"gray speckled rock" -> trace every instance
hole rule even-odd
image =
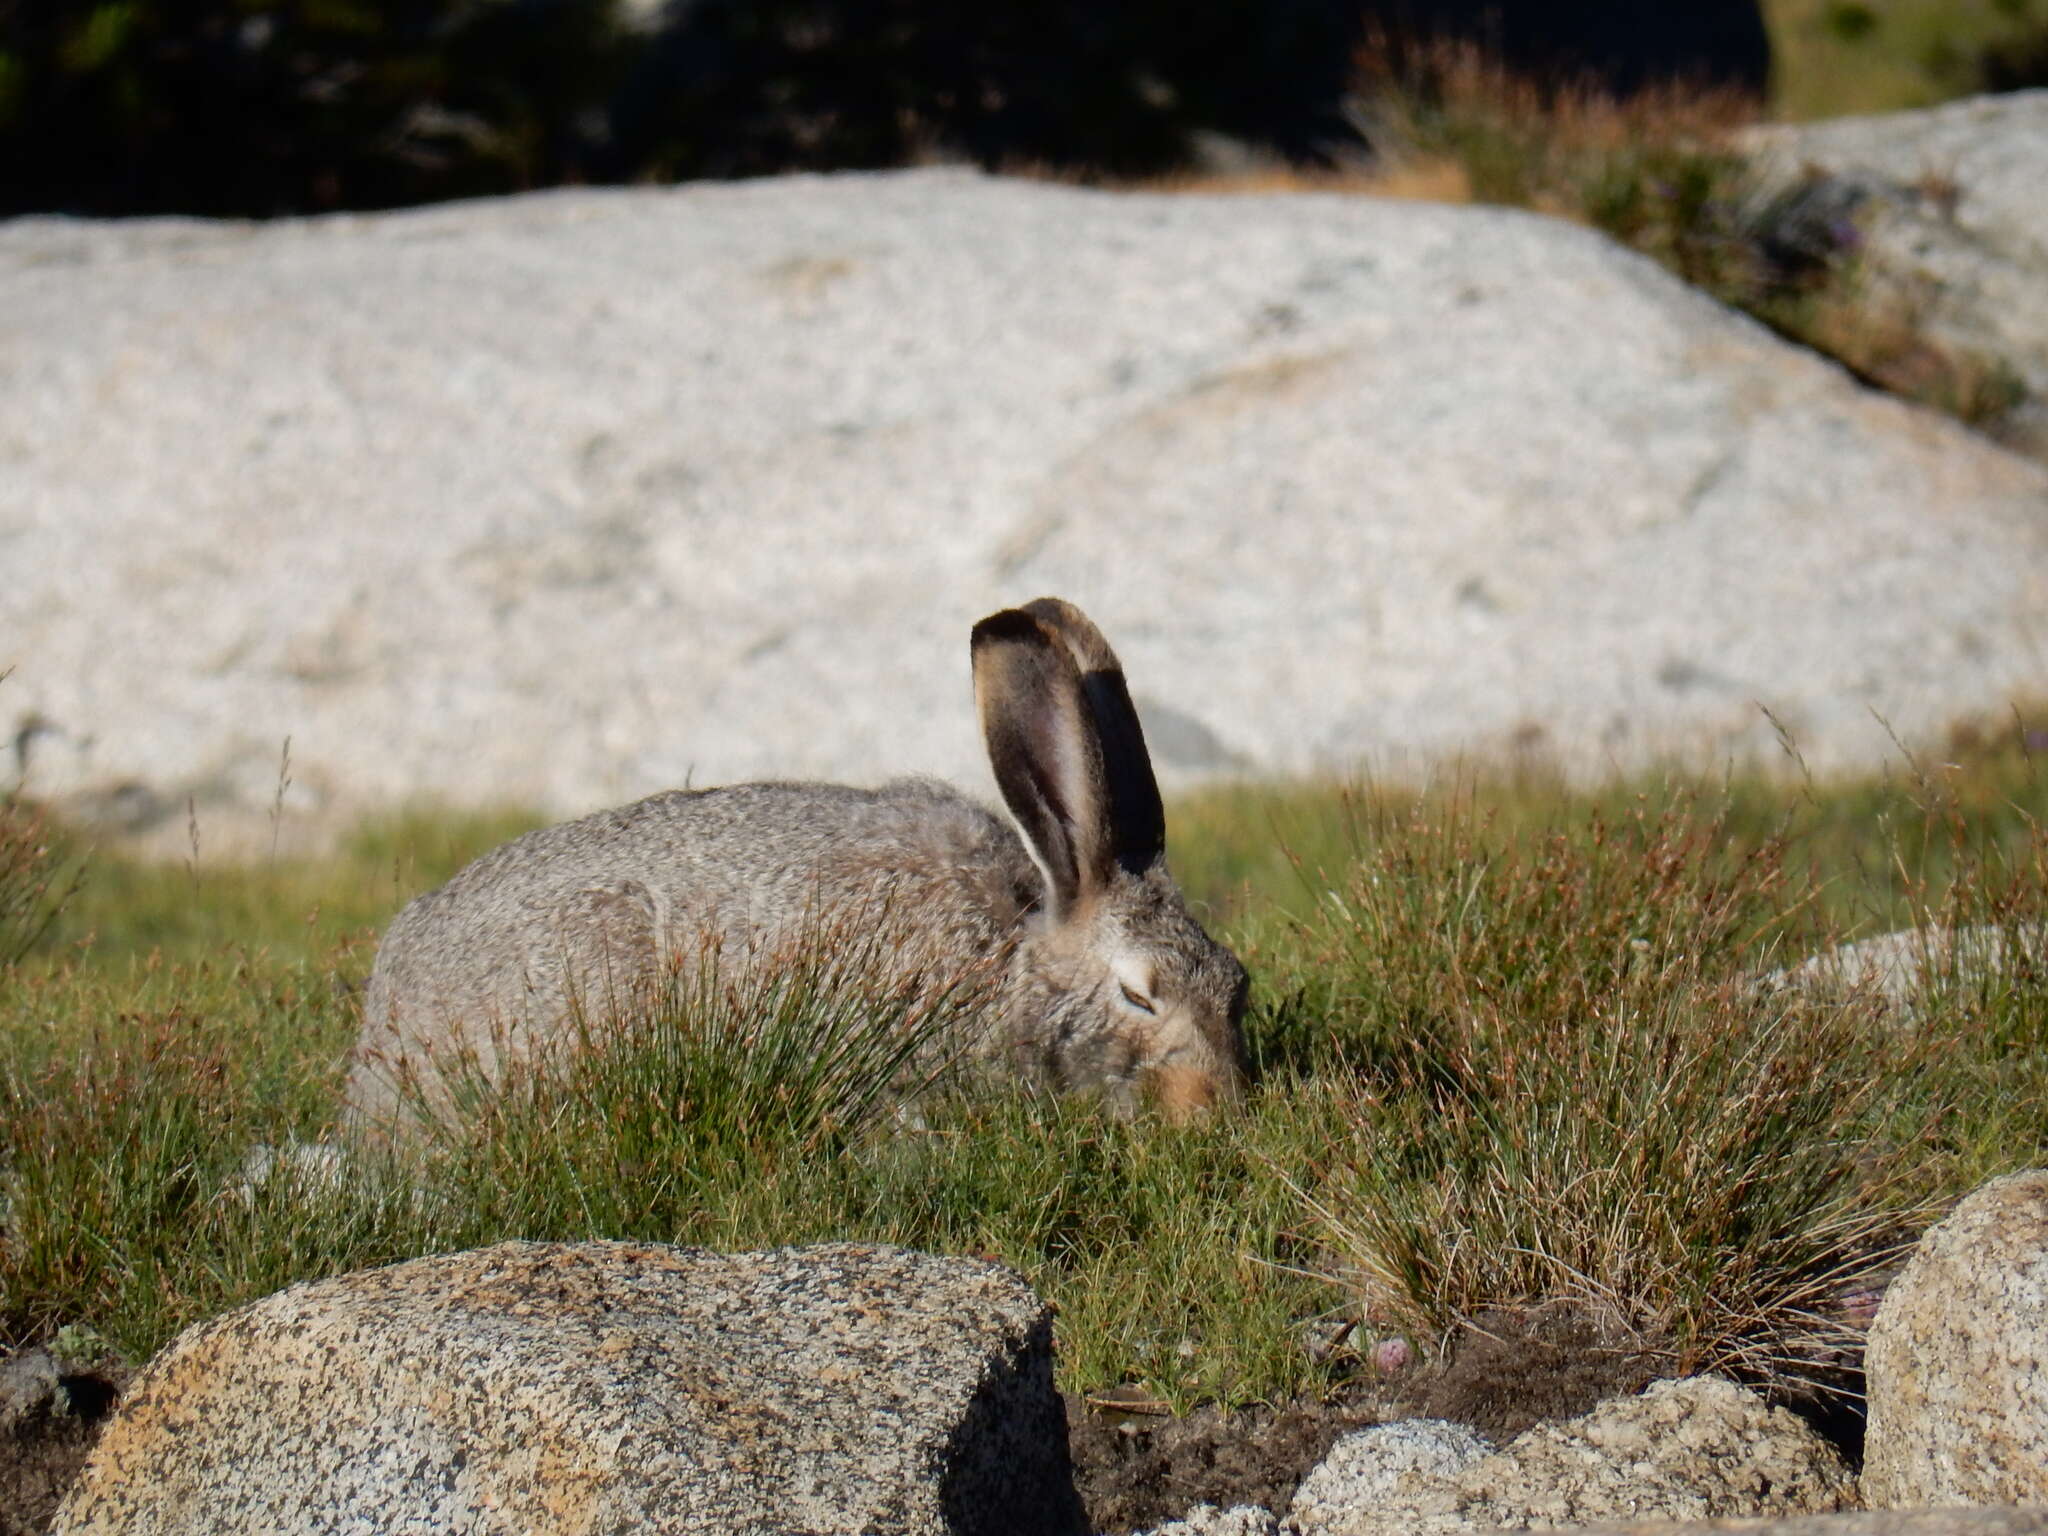
[[[1889,1288],[1869,1335],[1865,1359],[1869,1414],[1863,1491],[1872,1507],[1905,1508],[1957,1505],[2048,1504],[2048,1170],[1998,1178],[1975,1192],[1923,1237],[1905,1268]]]
[[[62,1536],[463,1531],[468,1536],[553,1536],[557,1533],[1078,1532],[1083,1525],[1050,1376],[1050,1313],[1012,1272],[983,1262],[845,1245],[732,1255],[648,1245],[511,1243],[298,1286],[188,1331],[153,1362],[124,1402],[55,1523]]]
[[[1181,1519],[1167,1522],[1138,1536],[1277,1536],[1281,1526],[1273,1513],[1258,1505],[1237,1505],[1226,1509],[1207,1504],[1198,1504],[1189,1509]]]
[[[1678,1520],[1797,1514],[1854,1506],[1854,1480],[1835,1451],[1795,1417],[1725,1379],[1701,1377],[1655,1383],[1640,1397],[1612,1399],[1577,1419],[1534,1427],[1497,1451],[1447,1475],[1422,1472],[1373,1490],[1369,1501],[1343,1508],[1325,1505],[1311,1522],[1292,1512],[1289,1526],[1301,1536],[1439,1536],[1496,1529],[1553,1529],[1622,1518]]]
[[[1711,1522],[1675,1524],[1663,1520],[1576,1528],[1565,1536],[1708,1536],[1709,1532],[1719,1536],[2041,1536],[2048,1531],[2048,1508],[1995,1510],[1869,1511],[1765,1520],[1716,1520]]]
[[[1131,195],[929,171],[551,194],[264,226],[35,220],[0,227],[0,311],[9,317],[0,399],[1,726],[36,789],[185,850],[188,797],[209,857],[241,823],[262,850],[283,776],[283,835],[403,799],[526,804],[561,815],[667,788],[775,776],[869,781],[923,771],[985,789],[962,637],[982,614],[1047,591],[1073,599],[1116,637],[1164,778],[1372,766],[1405,773],[1450,754],[1531,747],[1593,772],[1684,754],[1779,757],[1769,705],[1818,769],[1891,756],[1880,713],[1911,740],[2040,685],[2048,594],[2048,469],[1857,384],[1589,230],[1519,212],[1350,197]]]
[[[2031,397],[2007,426],[2032,451],[2048,455],[2048,197],[2043,191],[2048,155],[2048,89],[1973,98],[1928,109],[1757,129],[1747,139],[1769,184],[1786,184],[1820,171],[1827,179],[1804,194],[1808,206],[1852,225],[1870,303],[1903,305],[1936,339],[2005,361],[2026,383]]]
[[[1342,1437],[1300,1484],[1290,1505],[1284,1528],[1292,1536],[1344,1531],[1358,1511],[1370,1512],[1422,1485],[1447,1482],[1492,1451],[1488,1442],[1466,1426],[1441,1420],[1407,1419],[1373,1426]]]

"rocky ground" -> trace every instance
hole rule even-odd
[[[891,1529],[1011,1528],[1019,1507],[1043,1514],[1043,1529],[1124,1534],[1187,1518],[1198,1530],[1362,1536],[1601,1526],[1601,1521],[1775,1519],[1860,1510],[1907,1512],[1883,1531],[1962,1529],[1912,1513],[1962,1504],[1987,1513],[2043,1502],[2042,1414],[2028,1361],[2039,1357],[2041,1273],[2048,1268],[2048,1171],[1991,1180],[1933,1229],[1889,1283],[1858,1358],[1841,1360],[1834,1387],[1860,1396],[1868,1359],[1868,1456],[1857,1416],[1788,1412],[1723,1376],[1683,1374],[1687,1363],[1563,1304],[1480,1317],[1437,1359],[1374,1341],[1332,1399],[1172,1418],[1135,1383],[1058,1402],[1052,1390],[1051,1312],[1010,1271],[978,1262],[847,1244],[736,1255],[623,1243],[503,1244],[300,1285],[182,1334],[134,1385],[62,1510],[66,1532],[125,1532],[134,1511],[205,1488],[205,1516],[253,1521],[319,1487],[343,1509],[415,1518],[425,1509],[523,1510],[562,1491],[561,1467],[596,1510],[692,1508],[662,1529],[726,1528],[750,1510],[817,1502],[826,1529],[871,1528],[856,1503]],[[0,1364],[0,1536],[41,1530],[123,1382],[119,1373],[63,1367],[49,1351],[27,1350]],[[408,1417],[419,1380],[436,1381],[434,1415],[459,1428],[457,1456]],[[903,1497],[934,1499],[927,1516],[901,1518]],[[708,1319],[718,1343],[709,1353],[694,1343]],[[1058,1442],[1065,1418],[1075,1482]],[[951,1350],[938,1366],[927,1334]]]
[[[1444,1360],[1391,1375],[1361,1374],[1329,1400],[1304,1399],[1228,1412],[1205,1407],[1181,1417],[1112,1406],[1113,1395],[1065,1397],[1075,1476],[1094,1531],[1116,1533],[1149,1529],[1205,1503],[1225,1508],[1246,1503],[1283,1511],[1302,1480],[1345,1432],[1414,1414],[1468,1423],[1498,1443],[1539,1422],[1581,1414],[1601,1399],[1641,1389],[1656,1373],[1656,1357],[1613,1347],[1589,1321],[1570,1313],[1553,1311],[1523,1318],[1494,1316],[1460,1342]],[[0,1367],[0,1536],[40,1536],[85,1459],[105,1417],[132,1373],[112,1363],[60,1368],[42,1351],[23,1351]]]
[[[1466,1423],[1499,1444],[1537,1423],[1583,1414],[1603,1399],[1639,1390],[1659,1373],[1660,1356],[1618,1344],[1586,1316],[1562,1308],[1524,1315],[1490,1314],[1455,1343],[1445,1359],[1388,1375],[1364,1371],[1330,1400],[1307,1399],[1227,1413],[1206,1407],[1180,1418],[1129,1413],[1068,1398],[1069,1435],[1078,1481],[1095,1530],[1109,1532],[1149,1529],[1203,1502],[1225,1508],[1244,1503],[1284,1511],[1296,1487],[1342,1434],[1376,1423],[1417,1416]]]

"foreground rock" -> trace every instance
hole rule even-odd
[[[1717,1536],[2041,1536],[2048,1531],[2048,1509],[2030,1509],[1887,1512],[1869,1511],[1774,1520],[1719,1520],[1706,1524],[1672,1524],[1663,1520],[1580,1528],[1566,1536],[1687,1536],[1688,1532]]]
[[[1348,198],[1113,195],[943,171],[556,194],[385,215],[267,224],[24,221],[0,228],[0,303],[10,318],[0,431],[10,493],[0,503],[0,723],[33,787],[187,852],[189,805],[205,852],[417,797],[574,810],[671,786],[769,775],[875,779],[910,770],[982,779],[961,635],[980,614],[1049,590],[1081,603],[1117,640],[1165,777],[1355,765],[1396,770],[1461,749],[1523,749],[1600,771],[1682,753],[1778,756],[1768,705],[1818,770],[1890,755],[1883,719],[1910,738],[2039,686],[2048,471],[1941,419],[1874,394],[1590,231],[1511,211]]]
[[[1674,1523],[1663,1519],[1572,1528],[1561,1536],[2048,1536],[2048,1509],[2028,1509],[1858,1512],[1774,1519]],[[1249,1506],[1221,1510],[1201,1505],[1183,1521],[1169,1522],[1146,1536],[1275,1536],[1282,1528],[1269,1512]]]
[[[476,1536],[598,1532],[1079,1532],[1083,1526],[1050,1375],[1050,1314],[1013,1273],[985,1263],[842,1245],[732,1256],[628,1243],[509,1244],[301,1285],[188,1331],[147,1369],[108,1428],[54,1528],[66,1535],[457,1530]]]
[[[1868,1505],[1887,1508],[2048,1503],[2048,1171],[2031,1171],[1994,1180],[1965,1199],[1949,1217],[1928,1232],[1886,1295],[1869,1335],[1865,1360],[1869,1414],[1863,1489]]]
[[[1798,1419],[1729,1381],[1704,1377],[1654,1383],[1641,1397],[1612,1399],[1577,1419],[1530,1429],[1496,1453],[1468,1460],[1461,1455],[1380,1476],[1353,1447],[1349,1478],[1358,1496],[1343,1502],[1313,1473],[1284,1523],[1289,1536],[1433,1536],[1496,1529],[1554,1529],[1622,1518],[1680,1521],[1832,1511],[1855,1504],[1855,1483],[1837,1453]],[[1407,1456],[1391,1436],[1383,1443],[1388,1455]]]
[[[1199,1504],[1190,1509],[1181,1519],[1167,1522],[1150,1530],[1144,1536],[1277,1536],[1281,1525],[1270,1511],[1256,1505],[1238,1505],[1225,1508],[1207,1504]]]
[[[1361,1510],[1369,1513],[1422,1487],[1447,1485],[1470,1466],[1488,1456],[1494,1447],[1466,1426],[1442,1420],[1406,1419],[1379,1425],[1345,1436],[1303,1481],[1290,1504],[1285,1528],[1291,1533],[1348,1531]]]
[[[1912,321],[1934,340],[1997,360],[2025,384],[2026,396],[2003,425],[2031,451],[2048,456],[2048,196],[2043,195],[2043,167],[2048,164],[2048,89],[1981,97],[1924,110],[1764,128],[1748,136],[1769,181],[1784,187],[1807,183],[1793,212],[1808,234],[1857,259],[1869,307]]]

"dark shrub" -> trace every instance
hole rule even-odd
[[[248,216],[393,205],[578,180],[593,151],[618,51],[611,0],[210,0],[0,0],[0,212],[53,211],[86,214],[175,213]]]

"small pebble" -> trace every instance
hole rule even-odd
[[[1371,1358],[1374,1368],[1384,1374],[1393,1374],[1404,1370],[1413,1362],[1413,1350],[1406,1338],[1395,1336],[1380,1340],[1372,1347]]]

